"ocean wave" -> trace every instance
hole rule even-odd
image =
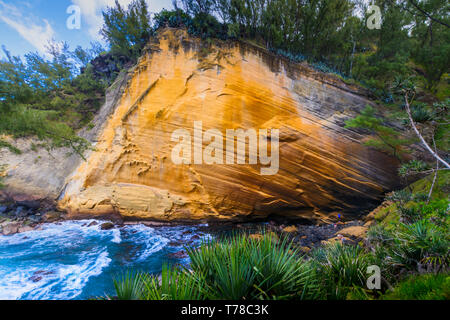
[[[113,290],[112,276],[121,272],[135,269],[157,273],[172,253],[181,248],[186,244],[196,245],[210,237],[208,234],[200,233],[195,226],[149,227],[141,224],[125,226],[108,230],[101,230],[101,222],[93,220],[81,220],[42,225],[40,229],[10,236],[0,236],[0,299],[9,300],[23,299],[38,300],[60,300],[81,299],[103,295],[109,290]],[[182,263],[188,263],[187,259],[182,259]]]
[[[60,264],[52,264],[44,265],[40,268],[36,266],[27,268],[21,268],[14,270],[10,270],[13,268],[0,268],[0,299],[9,300],[25,299],[26,300],[68,300],[73,299],[80,295],[84,287],[91,277],[101,274],[103,269],[109,265],[111,260],[108,256],[108,252],[105,250],[99,253],[98,252],[84,253],[79,255],[77,264],[70,265]]]

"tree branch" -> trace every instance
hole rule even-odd
[[[431,199],[434,187],[435,184],[437,179],[439,168],[439,162],[440,161],[436,160],[436,169],[433,180],[429,193],[427,203],[428,205]],[[437,153],[437,149],[435,140],[433,135],[433,143],[436,154]]]
[[[405,96],[405,100],[406,110],[408,114],[411,125],[415,132],[417,136],[418,136],[422,143],[431,154],[439,161],[443,164],[449,169],[450,169],[450,164],[449,164],[445,161],[435,152],[432,149],[428,144],[421,134],[417,128],[415,124],[411,113],[410,106],[408,100],[408,95],[406,92]]]
[[[433,17],[428,13],[421,8],[414,0],[409,0],[409,3],[413,5],[418,11],[422,13],[422,15],[426,16],[427,17],[433,21],[438,23],[442,25],[448,27],[446,28],[450,28],[450,26],[444,22],[437,19]]]

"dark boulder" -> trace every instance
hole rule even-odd
[[[114,224],[110,222],[105,222],[107,223],[104,223],[100,226],[101,230],[110,230],[114,228]]]

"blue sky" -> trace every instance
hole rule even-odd
[[[52,39],[58,42],[64,41],[68,43],[73,50],[78,44],[84,47],[89,47],[91,41],[103,41],[98,33],[102,23],[101,11],[108,6],[114,5],[114,0],[0,0],[0,45],[5,45],[12,55],[23,55],[31,51],[37,51],[44,54],[46,44]],[[76,5],[81,9],[81,28],[70,30],[66,27],[66,22],[70,15],[66,13],[69,6]],[[163,8],[172,9],[172,0],[147,0],[150,12],[158,12]],[[132,0],[118,0],[121,4],[128,5]],[[0,57],[4,57],[3,50]]]

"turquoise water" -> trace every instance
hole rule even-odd
[[[104,231],[100,229],[100,224],[89,226],[93,220],[69,221],[44,225],[41,230],[36,230],[11,236],[0,236],[0,300],[14,300],[19,299],[48,300],[87,299],[114,293],[112,279],[123,274],[128,270],[138,270],[159,274],[164,263],[189,263],[187,258],[176,259],[171,255],[183,249],[184,244],[197,245],[203,240],[209,239],[210,235],[200,231],[197,226],[181,226],[150,228],[143,225],[135,225]]]

